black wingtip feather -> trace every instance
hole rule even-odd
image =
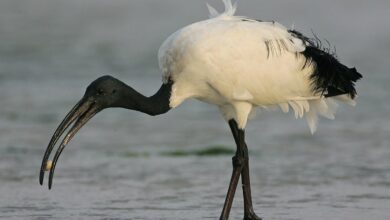
[[[335,51],[332,52],[329,42],[328,47],[324,47],[318,37],[311,39],[305,36],[301,33],[295,30],[288,31],[294,36],[305,42],[307,46],[305,50],[301,53],[306,59],[304,66],[305,67],[309,64],[314,65],[314,71],[311,76],[313,83],[313,88],[316,92],[320,92],[327,97],[335,96],[345,94],[349,94],[352,99],[356,97],[357,93],[355,87],[355,82],[362,78],[362,75],[354,68],[349,68],[338,61]]]
[[[307,60],[315,65],[315,69],[311,76],[311,77],[315,91],[321,92],[322,94],[326,94],[327,97],[343,94],[349,94],[354,99],[356,95],[355,82],[363,76],[354,68],[349,68],[339,62],[334,56],[329,53],[318,48],[313,46],[308,46],[302,54],[306,57]]]

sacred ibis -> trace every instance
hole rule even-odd
[[[92,82],[87,88],[84,96],[67,115],[53,135],[44,155],[40,172],[39,183],[43,184],[45,170],[50,170],[48,184],[51,189],[56,165],[61,152],[83,125],[100,111],[107,108],[124,108],[141,112],[154,116],[159,115],[179,106],[183,102],[191,97],[217,106],[229,125],[237,147],[233,162],[233,172],[220,219],[228,219],[238,181],[241,175],[244,200],[244,219],[261,219],[255,213],[252,205],[247,146],[245,142],[245,128],[249,117],[255,108],[279,107],[286,114],[291,108],[297,118],[305,117],[312,133],[316,130],[318,115],[333,119],[337,100],[354,105],[356,95],[355,82],[362,77],[355,68],[349,68],[339,62],[334,53],[322,46],[317,37],[310,38],[295,30],[290,30],[275,22],[267,22],[234,15],[237,7],[231,0],[223,0],[226,10],[221,14],[209,5],[210,19],[198,22],[185,27],[172,34],[162,45],[158,53],[159,65],[163,75],[163,85],[152,97],[146,97],[116,78],[109,76],[103,76]],[[52,161],[48,158],[61,135],[73,124],[61,143]]]

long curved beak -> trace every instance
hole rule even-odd
[[[43,158],[41,167],[40,172],[39,181],[41,185],[43,185],[44,175],[48,161],[50,155],[54,147],[59,139],[62,135],[70,126],[74,122],[72,127],[65,136],[55,154],[50,170],[48,186],[50,190],[53,182],[54,173],[57,162],[61,154],[65,147],[71,140],[75,135],[92,117],[102,110],[92,99],[87,97],[83,97],[72,109],[66,116],[60,124],[53,135],[50,141]]]

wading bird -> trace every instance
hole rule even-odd
[[[221,14],[209,5],[210,19],[192,24],[173,33],[162,45],[158,54],[160,68],[163,74],[163,84],[156,94],[150,97],[146,97],[124,83],[110,76],[104,76],[92,82],[87,88],[84,96],[68,114],[56,130],[47,148],[42,162],[39,181],[42,186],[45,169],[50,169],[48,188],[51,188],[56,165],[61,152],[82,126],[96,114],[106,108],[124,108],[145,113],[152,116],[159,115],[179,106],[185,99],[194,98],[217,106],[230,127],[237,147],[233,162],[233,170],[226,198],[220,219],[224,220],[228,219],[238,182],[241,176],[244,200],[244,220],[262,219],[255,214],[252,204],[247,147],[245,140],[245,129],[248,118],[256,107],[267,109],[276,106],[287,113],[291,108],[297,118],[305,117],[312,133],[316,130],[318,115],[333,119],[336,105],[335,100],[348,103],[353,105],[356,94],[354,83],[362,77],[355,69],[341,64],[330,50],[321,46],[317,37],[309,38],[295,30],[290,30],[275,22],[265,22],[235,15],[236,5],[229,0],[223,0],[226,10]],[[58,149],[51,164],[49,157],[58,140],[71,124],[73,125],[65,136]]]

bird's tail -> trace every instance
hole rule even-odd
[[[280,103],[279,106],[281,110],[285,113],[290,112],[290,108],[294,114],[296,118],[301,118],[305,117],[308,125],[312,134],[314,134],[317,129],[317,125],[319,116],[321,116],[333,120],[338,107],[338,102],[348,104],[352,106],[356,106],[356,103],[349,94],[337,95],[339,96],[328,97],[322,96],[311,99],[291,100],[285,103]]]
[[[314,134],[317,129],[318,120],[318,116],[320,115],[329,119],[334,119],[335,115],[338,105],[332,98],[328,99],[329,98],[320,98],[322,99],[313,100],[309,101],[310,109],[306,114],[306,119],[309,127],[312,134]]]
[[[319,99],[311,100],[309,101],[309,105],[310,107],[305,116],[306,116],[306,120],[312,134],[316,131],[317,128],[318,118],[319,115],[332,120],[335,118],[335,114],[337,110],[338,106],[338,102],[344,103],[353,106],[357,105],[353,98],[351,98],[350,94],[342,94],[344,95],[340,95],[327,98],[323,96]]]

